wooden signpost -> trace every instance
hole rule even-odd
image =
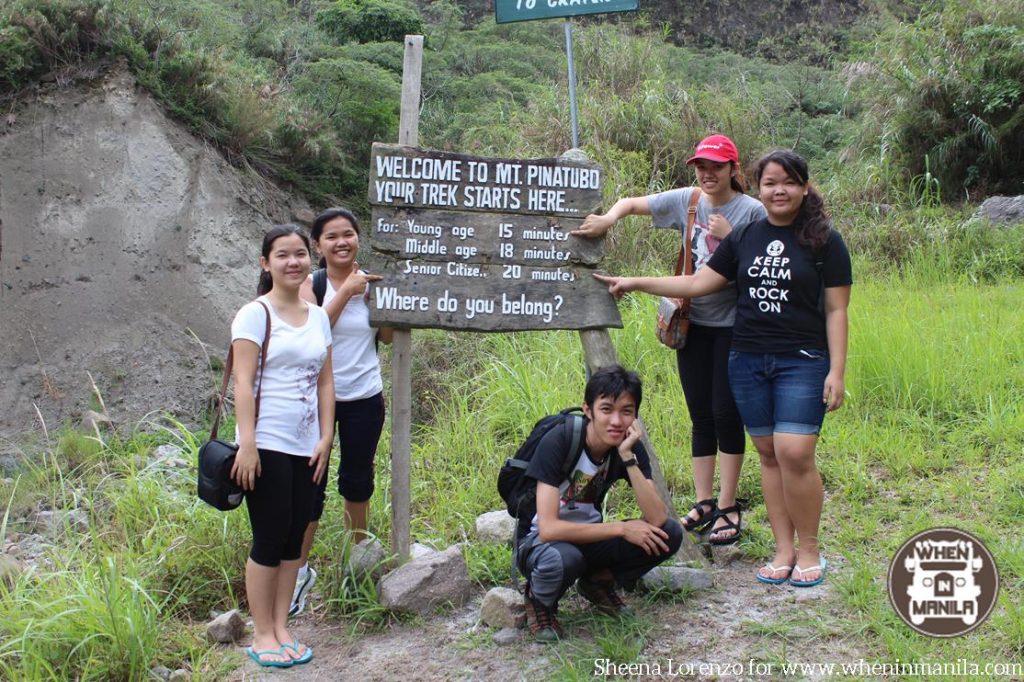
[[[422,36],[406,36],[399,145],[373,144],[368,200],[371,205],[370,245],[382,261],[382,280],[371,285],[370,324],[395,328],[392,350],[392,550],[402,561],[410,556],[411,328],[433,328],[487,332],[563,329],[579,329],[589,372],[618,361],[606,328],[623,326],[615,300],[591,274],[604,255],[604,240],[579,239],[569,233],[602,204],[602,169],[578,152],[547,159],[509,159],[481,157],[417,148]],[[673,518],[678,518],[653,448],[645,431],[642,440],[651,460],[654,481]],[[701,560],[692,545],[685,544],[680,553],[690,560]]]

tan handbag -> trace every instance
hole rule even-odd
[[[685,347],[689,325],[689,312],[691,299],[662,297],[658,308],[656,326],[656,334],[659,341],[670,348],[681,349]],[[674,272],[675,276],[693,274],[692,251],[691,247],[692,233],[701,192],[700,188],[694,188],[688,208],[686,229]]]

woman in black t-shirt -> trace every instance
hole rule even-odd
[[[808,587],[822,582],[826,563],[819,555],[818,536],[823,490],[814,459],[817,438],[825,412],[837,409],[843,402],[848,329],[847,314],[852,278],[849,254],[841,237],[831,226],[821,195],[810,183],[806,161],[792,151],[778,150],[760,159],[754,173],[768,216],[728,235],[705,268],[691,277],[637,278],[594,276],[607,284],[614,295],[636,290],[665,296],[694,298],[722,288],[735,279],[737,286],[737,313],[729,362],[730,384],[744,423],[761,458],[762,486],[767,513],[777,545],[775,557],[756,574],[760,582]]]

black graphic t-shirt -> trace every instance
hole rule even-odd
[[[603,494],[618,479],[628,480],[628,474],[616,449],[610,450],[601,462],[594,462],[585,448],[568,479],[563,476],[562,467],[566,453],[571,446],[562,428],[555,428],[548,432],[538,443],[536,451],[525,472],[525,476],[559,488],[560,496],[559,519],[567,521],[581,523],[597,523],[602,521],[600,506]],[[637,442],[632,449],[641,471],[646,478],[652,478],[649,458],[642,444]],[[537,516],[533,517],[532,528],[536,530]]]
[[[751,223],[745,230],[734,230],[718,247],[708,264],[711,269],[730,280],[736,280],[738,293],[736,319],[731,350],[762,353],[779,353],[804,349],[827,349],[823,302],[819,305],[822,278],[826,288],[852,285],[852,269],[849,253],[840,234],[834,228],[818,256],[822,263],[821,278],[815,265],[816,257],[811,248],[800,245],[792,226],[780,227],[771,225],[766,218]]]

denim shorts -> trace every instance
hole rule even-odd
[[[777,432],[806,435],[819,434],[826,408],[823,398],[824,381],[829,371],[830,363],[827,351],[819,349],[805,349],[781,353],[755,353],[731,351],[729,355],[729,372],[730,386],[738,409],[749,434],[753,436],[767,436]]]

